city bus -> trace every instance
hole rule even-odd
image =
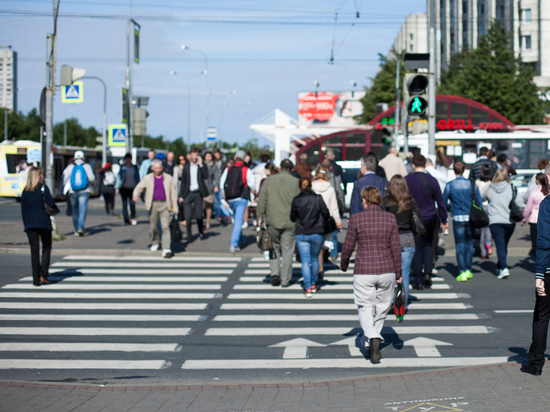
[[[9,197],[20,198],[27,181],[27,175],[25,169],[25,165],[39,165],[41,162],[42,152],[40,143],[35,141],[23,140],[17,141],[5,141],[0,144],[0,197]],[[96,179],[92,186],[91,196],[99,196],[99,184],[98,173],[101,166],[101,149],[69,146],[61,146],[53,145],[53,169],[54,187],[51,188],[54,198],[59,199],[63,194],[61,184],[62,173],[73,157],[75,152],[79,150],[83,151],[86,159],[86,162],[90,164],[96,176]]]

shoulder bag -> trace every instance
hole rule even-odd
[[[54,204],[53,206],[49,206],[46,201],[45,197],[45,193],[44,184],[41,189],[42,193],[42,198],[45,210],[47,215],[50,216],[54,216],[60,213],[59,209],[55,203]]]
[[[412,211],[411,217],[411,221],[410,222],[413,235],[424,235],[426,231],[425,227],[423,224],[421,216],[418,207],[415,207]]]
[[[510,211],[510,220],[514,222],[520,222],[523,218],[523,216],[518,207],[515,201],[517,194],[517,190],[514,185],[511,185],[513,195],[509,205]]]
[[[472,200],[469,217],[470,224],[475,228],[483,228],[489,225],[489,219],[488,215],[485,211],[482,206],[477,203],[475,192],[475,184],[473,180],[471,180]]]

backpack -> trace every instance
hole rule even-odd
[[[227,200],[230,200],[238,198],[242,196],[245,189],[245,184],[243,181],[243,175],[247,172],[248,168],[244,166],[233,166],[228,169],[227,175],[224,187],[225,196]]]
[[[114,174],[112,171],[108,171],[104,173],[103,185],[106,186],[113,186],[115,185],[116,179]]]
[[[71,187],[73,191],[81,191],[87,188],[89,183],[86,171],[84,167],[84,164],[78,165],[75,164],[72,171],[71,176]]]

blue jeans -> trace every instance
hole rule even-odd
[[[296,237],[296,241],[302,264],[302,268],[301,268],[304,285],[305,290],[310,289],[312,285],[316,284],[318,279],[319,265],[319,256],[324,240],[324,236],[321,234],[298,234]]]
[[[473,244],[472,229],[469,222],[452,221],[456,249],[456,253],[459,275],[467,270],[471,270],[473,258]]]
[[[338,234],[340,230],[338,228],[337,230],[333,232],[333,240],[334,248],[330,251],[330,255],[333,259],[337,259],[338,257]]]
[[[73,224],[75,232],[80,229],[84,230],[85,221],[87,213],[87,209],[89,197],[89,192],[75,192],[70,195],[70,200],[72,208],[72,214]]]
[[[233,229],[231,236],[230,245],[232,247],[238,247],[241,238],[242,232],[242,227],[241,227],[243,223],[245,210],[249,200],[242,198],[238,198],[227,201],[229,204],[233,213],[234,220]]]
[[[406,302],[406,307],[408,306],[409,288],[410,280],[410,276],[411,266],[415,250],[415,247],[401,247],[402,267],[402,272],[403,282],[405,293],[407,297]]]
[[[497,252],[498,261],[497,266],[498,269],[503,269],[507,268],[507,249],[509,241],[515,229],[515,224],[492,224],[488,227],[490,227],[491,233],[496,246]]]

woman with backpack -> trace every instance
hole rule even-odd
[[[330,214],[322,196],[315,193],[312,189],[312,184],[310,179],[306,177],[302,177],[299,181],[299,185],[301,193],[292,200],[290,220],[296,223],[295,234],[296,232],[296,242],[300,255],[302,266],[302,274],[306,299],[311,297],[317,290],[316,284],[318,279],[319,265],[319,255],[324,241],[325,221],[330,218]]]
[[[515,223],[511,218],[511,212],[510,205],[514,198],[514,192],[509,179],[508,171],[505,169],[498,169],[495,174],[491,183],[482,194],[482,198],[488,200],[488,214],[490,223],[489,226],[496,246],[498,259],[497,268],[497,279],[503,279],[509,276],[509,270],[507,264],[507,250],[509,241],[515,229]]]
[[[45,203],[52,208],[55,204],[49,189],[44,183],[43,167],[31,167],[28,173],[28,177],[26,185],[21,197],[21,208],[24,225],[24,229],[28,237],[31,251],[31,258],[33,278],[33,286],[39,286],[42,284],[49,284],[48,277],[52,244],[52,226],[50,218],[46,212]],[[42,240],[42,260],[40,264],[40,250],[39,248],[40,240]]]
[[[115,191],[116,177],[112,170],[111,163],[105,163],[104,167],[99,171],[100,183],[100,192],[102,196],[103,194],[105,204],[106,214],[115,216]]]

